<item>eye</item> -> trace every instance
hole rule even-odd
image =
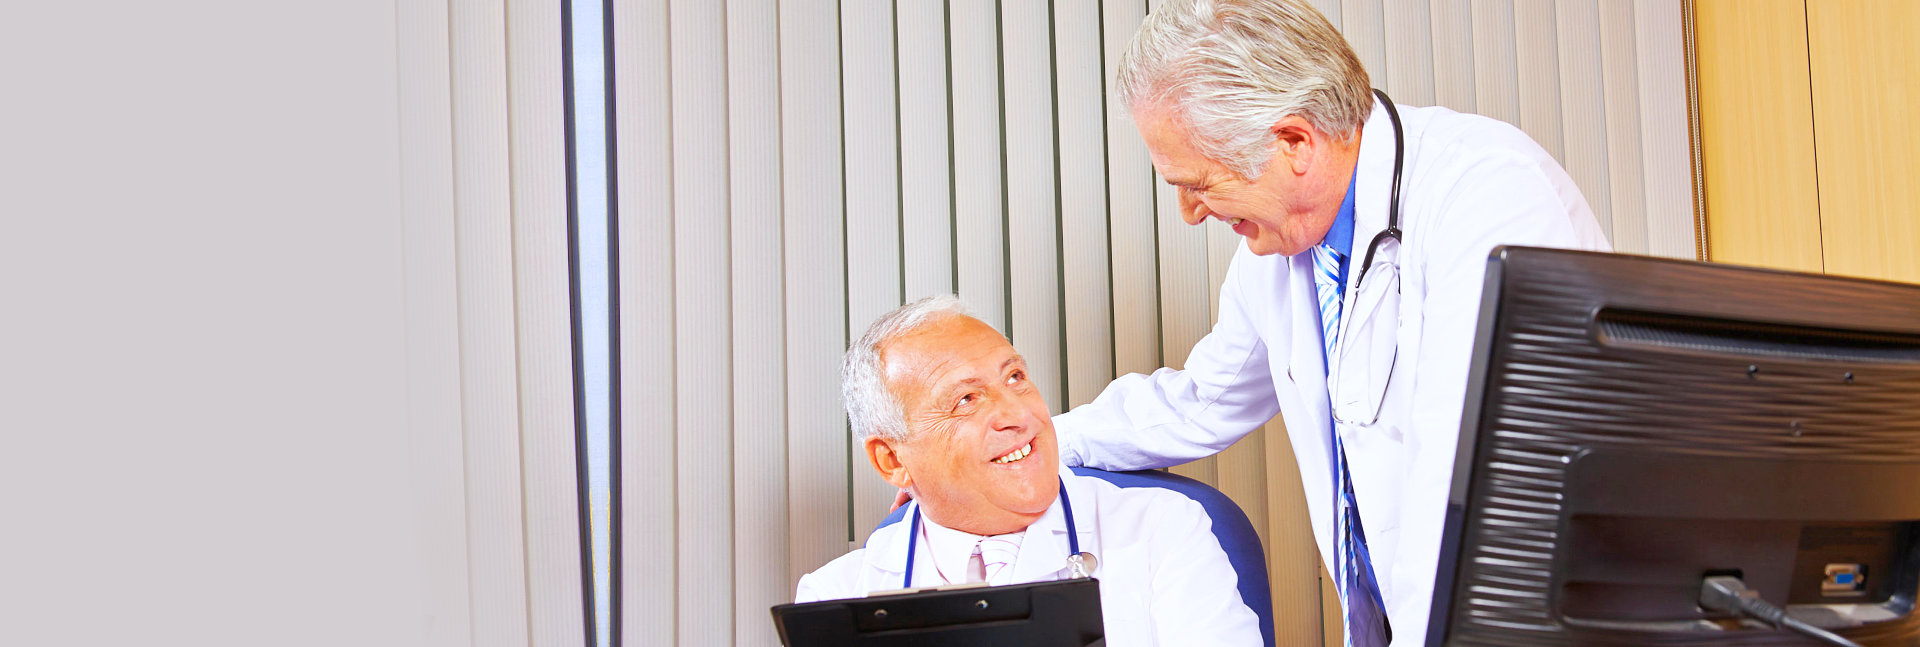
[[[1016,385],[1026,381],[1026,376],[1023,370],[1016,370],[1009,374],[1006,382],[1010,385]]]
[[[976,393],[969,393],[959,397],[955,403],[955,410],[959,409],[975,403],[978,398]]]

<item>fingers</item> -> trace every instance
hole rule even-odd
[[[892,505],[889,509],[889,514],[904,505],[911,500],[911,495],[903,489],[898,491]]]

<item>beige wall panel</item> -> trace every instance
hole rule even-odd
[[[1368,73],[1373,87],[1387,89],[1390,95],[1391,70],[1387,58],[1387,39],[1384,0],[1340,0],[1340,19],[1328,18],[1342,33]]]
[[[1337,30],[1342,28],[1342,16],[1343,12],[1342,5],[1342,0],[1307,0],[1307,4],[1316,8],[1330,23]]]
[[[1061,278],[1065,390],[1064,409],[1093,400],[1114,376],[1113,321],[1109,255],[1107,161],[1101,9],[1099,0],[1057,0],[1053,5],[1055,73],[1056,77]]]
[[[1913,51],[1915,37],[1920,34],[1920,5],[1906,0],[1844,1],[1809,1],[1807,15],[1821,223],[1826,271],[1830,273],[1920,283],[1920,178],[1920,130],[1913,123],[1920,96],[1920,64]]]
[[[793,600],[788,575],[789,517],[787,513],[787,432],[784,375],[780,362],[768,360],[784,356],[784,308],[780,186],[771,180],[780,174],[780,157],[769,153],[780,148],[777,0],[729,0],[726,13],[729,210],[732,371],[732,478],[733,635],[737,644],[777,644],[778,636],[765,614],[752,612]],[[654,579],[636,574],[624,583]],[[646,492],[628,492],[625,496],[651,496]],[[647,417],[641,412],[626,419]]]
[[[1559,67],[1557,96],[1561,110],[1562,150],[1558,158],[1584,195],[1604,232],[1612,239],[1612,218],[1608,140],[1610,133],[1623,132],[1638,135],[1629,127],[1611,131],[1606,108],[1609,102],[1603,69],[1598,0],[1564,0],[1554,4],[1555,40]]]
[[[672,54],[674,272],[676,432],[673,456],[676,478],[678,632],[681,642],[693,637],[718,643],[732,642],[734,565],[732,509],[716,503],[733,501],[732,434],[733,429],[730,261],[727,74],[717,64],[727,58],[725,5],[720,3],[675,3],[669,11]]]
[[[528,633],[523,496],[520,485],[521,455],[514,330],[512,198],[508,136],[505,10],[500,2],[449,4],[453,124],[454,169],[462,367],[462,412],[467,451],[470,576],[474,586],[472,604],[475,644],[486,647],[526,646]]]
[[[1616,251],[1641,254],[1648,253],[1646,193],[1648,186],[1643,173],[1641,110],[1643,103],[1639,95],[1638,47],[1599,47],[1604,102],[1604,127],[1597,135],[1604,137],[1608,180],[1609,237]],[[1630,0],[1600,0],[1597,5],[1598,41],[1594,44],[1638,42],[1634,27],[1634,8]]]
[[[1823,268],[1806,34],[1805,7],[1800,0],[1698,0],[1695,4],[1699,102],[1710,245],[1713,261],[1820,272]]]
[[[417,465],[413,480],[418,490],[413,516],[420,521],[419,560],[425,588],[420,612],[436,620],[418,636],[421,647],[457,647],[474,645],[469,567],[465,442],[461,422],[459,304],[454,196],[449,17],[445,3],[398,2],[396,9],[401,190],[404,231],[408,425],[412,429],[411,450]]]
[[[1161,366],[1157,257],[1156,186],[1158,180],[1129,110],[1116,101],[1108,100],[1106,107],[1107,177],[1109,185],[1107,217],[1111,250],[1112,314],[1115,374],[1150,373]],[[1117,73],[1119,59],[1146,13],[1143,2],[1111,1],[1102,3],[1104,84],[1110,88]]]
[[[956,281],[959,295],[980,318],[1005,334],[1009,329],[1006,263],[1007,253],[1003,152],[999,28],[998,6],[993,0],[952,0],[948,6],[952,93],[956,256]]]
[[[1432,0],[1430,10],[1433,57],[1432,66],[1434,90],[1433,103],[1462,112],[1473,112],[1475,108],[1475,67],[1472,7],[1470,0]]]
[[[848,428],[840,399],[839,368],[847,337],[844,265],[842,191],[839,27],[834,0],[782,0],[779,4],[780,33],[781,149],[786,332],[785,383],[787,392],[788,476],[787,502],[792,529],[790,589],[800,576],[845,553],[855,533],[849,515]]]
[[[1515,43],[1513,0],[1473,0],[1471,11],[1473,39],[1475,112],[1512,124],[1520,124],[1520,101]]]
[[[1693,177],[1688,115],[1687,67],[1681,5],[1670,0],[1636,0],[1633,7],[1638,90],[1640,101],[1641,146],[1645,183],[1646,234],[1649,254],[1699,260],[1693,209]]]
[[[676,471],[662,455],[674,447],[676,384],[674,366],[672,117],[666,0],[617,0],[610,17],[614,23],[615,145],[610,154],[617,155],[620,334],[621,461],[620,548],[628,569],[622,575],[621,622],[623,644],[674,644],[676,633]],[[660,558],[644,572],[632,568],[634,555],[654,555]]]
[[[1398,103],[1423,106],[1434,105],[1436,92],[1434,35],[1429,4],[1418,0],[1393,3],[1383,11],[1384,32],[1386,39],[1386,78],[1373,78],[1374,87],[1384,89]]]
[[[537,647],[577,644],[584,632],[583,583],[573,388],[571,297],[568,228],[561,15],[558,4],[511,3],[507,5],[508,104],[512,160],[516,334],[519,380],[522,487],[525,491],[530,644]]]
[[[1560,91],[1562,69],[1560,65],[1556,3],[1519,0],[1513,3],[1513,35],[1519,119],[1512,123],[1522,129],[1556,159],[1564,164],[1566,159],[1563,138],[1564,116]]]
[[[946,13],[944,2],[907,2],[895,4],[898,41],[909,45],[897,48],[899,97],[902,258],[905,273],[903,279],[906,301],[954,291],[952,160],[952,132],[949,122],[950,89]]]
[[[898,127],[894,18],[889,0],[844,0],[840,3],[843,122],[844,136],[847,322],[849,338],[860,336],[872,321],[902,304],[904,271],[901,258]],[[851,511],[856,539],[878,524],[885,515],[897,491],[874,472],[860,442],[847,443],[853,493]]]
[[[1032,380],[1053,413],[1063,411],[1064,353],[1062,342],[1059,194],[1057,177],[1053,69],[1053,37],[1048,3],[1034,2],[1001,3],[999,27],[1004,65],[1000,68],[1003,95],[1007,245],[1009,336],[1030,367]]]
[[[1263,541],[1268,554],[1268,565],[1275,615],[1275,645],[1311,645],[1320,640],[1323,621],[1319,579],[1319,555],[1308,520],[1307,507],[1296,459],[1283,422],[1277,416],[1262,429],[1266,488],[1266,525]]]

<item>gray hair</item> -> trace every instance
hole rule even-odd
[[[1372,112],[1369,76],[1345,39],[1320,13],[1300,0],[1167,0],[1145,20],[1120,60],[1116,88],[1119,100],[1134,111],[1164,102],[1189,130],[1195,150],[1251,180],[1261,176],[1270,157],[1271,126],[1286,116],[1297,115],[1340,141],[1348,141]]]
[[[954,317],[969,316],[964,303],[954,295],[937,295],[914,301],[879,317],[846,352],[841,372],[843,401],[854,433],[861,438],[877,435],[894,440],[905,440],[907,433],[903,403],[886,387],[882,351],[886,345],[927,325]]]

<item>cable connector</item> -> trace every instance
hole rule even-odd
[[[1791,630],[1839,647],[1862,647],[1852,641],[1792,617],[1783,609],[1760,598],[1757,592],[1746,587],[1740,578],[1722,575],[1706,577],[1703,583],[1699,602],[1702,607],[1712,611],[1727,612],[1756,619],[1776,627]]]

